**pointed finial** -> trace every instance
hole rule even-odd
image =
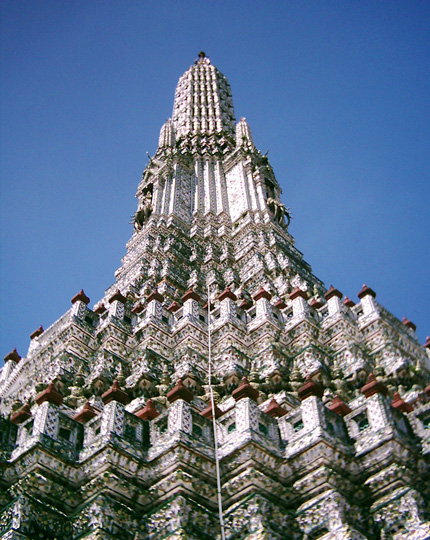
[[[55,405],[60,406],[63,402],[63,397],[61,393],[57,391],[54,382],[50,382],[46,389],[44,390],[35,397],[35,400],[38,405],[40,405],[44,402],[47,401]]]
[[[301,401],[311,396],[315,396],[321,399],[324,391],[323,387],[319,384],[313,381],[310,375],[307,375],[304,385],[298,389],[298,396]]]
[[[127,393],[121,389],[120,385],[118,380],[114,380],[113,384],[107,391],[102,394],[101,398],[105,406],[112,401],[116,401],[125,405],[129,404],[130,399]]]
[[[87,305],[90,301],[90,299],[85,293],[83,290],[82,288],[71,300],[72,305],[78,301],[80,301]]]
[[[200,415],[203,416],[208,419],[212,419],[213,417],[213,411],[211,403],[209,403],[209,404],[204,410],[200,412]],[[220,410],[216,404],[214,404],[215,416],[216,420],[217,419],[223,415],[223,411]]]
[[[388,394],[388,390],[383,382],[377,380],[372,372],[368,377],[365,385],[360,389],[367,399],[375,394],[381,394],[386,395]]]
[[[30,339],[32,340],[41,335],[44,331],[42,324],[41,326],[30,335]]]
[[[245,377],[243,377],[240,385],[231,393],[236,402],[243,398],[250,398],[256,402],[259,395],[258,391],[250,385],[248,379]]]
[[[394,408],[399,410],[402,412],[408,413],[412,411],[413,409],[413,405],[403,400],[400,395],[398,391],[394,392],[393,400],[391,404]]]
[[[287,412],[283,407],[282,408],[273,396],[270,401],[269,405],[265,411],[265,413],[273,417],[281,417],[288,413]]]
[[[6,362],[10,360],[11,360],[16,363],[17,363],[21,360],[21,356],[18,353],[15,347],[13,350],[4,357],[4,361]]]
[[[335,395],[333,400],[332,403],[327,407],[331,410],[337,414],[341,416],[344,416],[349,413],[353,411],[352,410],[345,402],[344,403],[338,395]]]
[[[181,378],[179,378],[176,384],[173,389],[168,392],[166,397],[171,404],[178,399],[182,399],[190,403],[194,398],[192,391],[187,388],[184,384]]]
[[[142,409],[135,413],[139,418],[146,420],[152,420],[154,419],[160,414],[156,409],[151,399],[148,399],[145,406]]]
[[[360,299],[368,295],[372,296],[374,299],[376,296],[376,294],[374,290],[369,287],[365,284],[364,283],[362,288],[357,295]]]

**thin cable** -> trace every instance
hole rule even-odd
[[[212,384],[211,381],[212,369],[211,346],[211,313],[210,290],[208,285],[208,356],[209,360],[208,376],[208,380],[210,392],[210,397],[212,412],[213,429],[214,435],[215,457],[217,484],[218,505],[219,511],[219,519],[220,523],[222,540],[225,540],[225,533],[223,515],[221,488],[221,483],[219,462],[217,430],[216,422],[215,407]]]

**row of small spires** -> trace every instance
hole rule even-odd
[[[112,385],[101,397],[104,406],[114,400],[126,406],[130,401],[128,394],[120,386],[119,382],[115,380]],[[47,401],[57,406],[63,405],[63,396],[56,388],[52,381],[49,386],[34,398],[38,406]],[[375,394],[388,395],[388,389],[382,381],[376,379],[374,375],[370,373],[366,383],[360,390],[367,399]],[[192,391],[185,386],[182,379],[178,379],[177,383],[166,395],[168,401],[172,403],[180,398],[190,404],[194,398]],[[297,392],[300,402],[311,396],[322,398],[324,389],[321,385],[313,381],[309,374],[304,384]],[[260,393],[251,385],[245,376],[239,385],[232,393],[232,397],[237,401],[247,397],[256,402]],[[72,419],[84,423],[96,416],[98,411],[88,401],[83,407]],[[160,414],[156,409],[152,400],[148,399],[144,407],[135,413],[139,418],[146,420],[152,420]],[[328,408],[340,416],[348,415],[352,410],[337,394]],[[268,406],[264,412],[273,417],[281,417],[288,413],[273,396]],[[410,413],[413,409],[413,405],[403,400],[396,390],[391,405],[396,409],[405,413]],[[11,423],[19,424],[31,417],[30,404],[26,403],[21,409],[11,416]],[[206,418],[212,419],[213,413],[217,419],[224,413],[215,405],[214,412],[210,403],[200,414]],[[424,391],[430,398],[430,383]]]
[[[264,297],[269,301],[272,297],[271,293],[265,290],[261,285],[260,288],[252,297],[255,302]],[[360,300],[369,295],[375,298],[377,293],[365,284],[357,295]],[[72,305],[81,300],[86,306],[90,303],[90,299],[82,290],[71,299]],[[232,301],[237,301],[237,297],[228,286],[226,288],[218,297],[219,302],[229,297]],[[335,296],[342,300],[343,294],[331,285],[324,297],[326,301]],[[296,287],[289,295],[290,300],[300,297],[306,300],[308,299],[306,291]],[[182,297],[183,302],[190,299],[200,302],[201,298],[193,289],[189,289]],[[112,294],[108,300],[110,304],[117,300],[125,305],[126,299],[118,289]],[[164,298],[156,289],[146,297],[146,303],[155,300],[160,302],[164,302]],[[21,356],[17,353],[16,348],[4,357],[5,362],[9,360],[16,362],[20,362]],[[314,297],[309,304],[312,308],[317,309],[321,308],[325,304]],[[416,332],[416,325],[405,317],[403,317],[402,324]],[[182,306],[174,300],[167,309],[172,313],[176,312]],[[44,331],[43,326],[41,326],[29,336],[31,340],[41,335]],[[245,299],[239,305],[240,308],[246,310],[253,306],[249,300]],[[136,315],[144,309],[144,305],[139,301],[132,310]],[[345,306],[351,308],[357,305],[345,295],[343,302]],[[273,306],[279,309],[283,309],[287,307],[283,300],[279,299]],[[104,304],[101,304],[93,311],[100,315],[106,311]],[[427,336],[423,348],[430,348],[430,336]],[[206,303],[203,309],[208,309],[208,303]]]

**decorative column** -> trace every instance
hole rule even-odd
[[[257,293],[252,297],[256,303],[256,318],[263,317],[271,318],[273,316],[272,311],[272,307],[270,303],[270,300],[273,296],[268,292],[261,286]]]
[[[5,363],[4,366],[0,372],[0,383],[8,379],[10,374],[19,362],[21,360],[21,356],[17,352],[16,348],[15,348],[3,358]]]
[[[73,304],[72,310],[72,314],[76,317],[80,319],[84,319],[87,307],[90,301],[89,297],[85,295],[85,294],[82,288],[79,293],[74,296],[71,300],[72,306]]]
[[[324,296],[327,302],[329,316],[332,316],[343,311],[343,306],[341,301],[342,297],[342,293],[331,285],[329,289]]]
[[[366,384],[362,387],[361,391],[366,398],[367,406],[367,415],[370,427],[376,432],[393,424],[393,419],[388,400],[387,401],[388,390],[384,383],[377,380],[371,372],[368,377]]]
[[[258,431],[258,423],[260,411],[259,410],[256,401],[260,393],[250,385],[248,379],[244,377],[239,386],[231,393],[236,402],[236,430],[238,433],[251,430]]]
[[[124,320],[126,298],[125,298],[118,289],[109,299],[109,315],[116,318],[120,320]]]
[[[289,296],[290,300],[292,301],[293,315],[294,318],[303,318],[309,315],[310,310],[309,309],[309,305],[307,301],[307,295],[305,291],[297,287],[293,290]]]
[[[298,396],[301,402],[302,420],[305,431],[310,431],[316,428],[323,430],[325,425],[325,408],[323,403],[322,403],[323,389],[320,385],[316,383],[308,376],[303,386],[298,391]]]
[[[192,434],[192,417],[190,404],[194,397],[193,393],[184,385],[181,379],[178,379],[177,383],[172,390],[167,393],[167,399],[171,404],[168,416],[168,432],[171,433],[178,431],[182,431],[189,434]]]
[[[44,434],[52,438],[57,438],[58,425],[59,421],[58,407],[62,405],[63,401],[63,397],[56,389],[55,385],[51,382],[48,387],[36,396],[35,400],[38,406],[35,412],[34,418],[33,435]]]
[[[198,321],[200,297],[194,290],[190,289],[182,296],[183,306],[183,318],[192,321]]]
[[[237,309],[236,304],[237,298],[235,294],[231,291],[229,287],[228,287],[219,295],[218,299],[220,302],[220,319],[222,320],[235,319],[237,315]]]
[[[365,284],[364,284],[357,296],[360,298],[363,312],[363,315],[369,315],[372,313],[377,313],[378,311],[376,301],[375,302],[376,295],[375,291],[374,291]]]
[[[120,436],[123,436],[124,426],[124,411],[125,407],[129,402],[129,397],[127,393],[121,389],[118,381],[114,381],[110,389],[109,389],[102,395],[102,399],[104,406],[101,423],[101,435],[106,435],[110,433],[114,433]]]
[[[162,307],[162,302],[164,301],[164,297],[155,289],[146,299],[147,303],[146,314],[146,318],[152,318],[157,320],[161,320],[163,308]]]

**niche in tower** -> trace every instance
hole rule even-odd
[[[139,205],[134,217],[134,226],[135,230],[141,230],[144,224],[149,218],[152,213],[153,209],[153,183],[148,183],[143,189],[141,195],[139,199]]]

